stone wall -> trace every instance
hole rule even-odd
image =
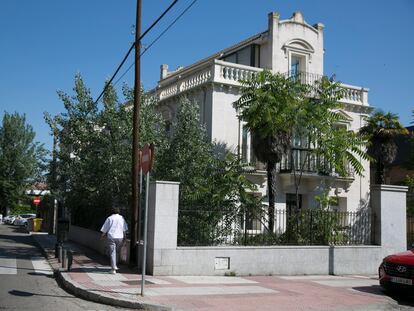
[[[383,185],[375,185],[371,187],[371,201],[372,209],[376,215],[375,232],[375,245],[357,246],[265,246],[177,247],[179,184],[174,182],[157,181],[150,184],[150,192],[148,222],[148,251],[147,270],[150,275],[222,275],[233,272],[239,275],[278,275],[335,274],[339,275],[348,274],[376,274],[379,265],[383,257],[389,254],[406,250],[406,224],[405,205],[406,187]],[[77,242],[88,246],[102,253],[104,252],[104,242],[99,239],[101,233],[78,227],[71,226],[69,238]]]

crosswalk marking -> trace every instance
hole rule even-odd
[[[17,274],[17,262],[16,258],[2,257],[0,257],[0,275],[13,275]]]
[[[0,256],[0,275],[16,275],[18,271],[17,263],[17,259],[14,257],[10,257]],[[45,259],[46,258],[40,257],[31,257],[30,260],[32,264],[34,272],[37,274],[42,275],[53,275],[53,271],[52,269]]]
[[[53,272],[50,266],[45,259],[46,258],[40,257],[33,257],[31,258],[32,264],[36,274],[51,275],[53,274]]]

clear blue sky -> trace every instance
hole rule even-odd
[[[369,87],[369,104],[387,111],[397,113],[405,126],[413,120],[411,112],[414,108],[414,0],[350,0],[342,1],[316,0],[312,1],[274,0],[199,0],[185,16],[157,43],[142,57],[142,80],[146,89],[153,87],[159,77],[159,65],[166,62],[172,70],[181,65],[188,65],[198,60],[267,28],[267,14],[272,11],[280,12],[282,19],[290,18],[294,11],[300,10],[309,24],[321,22],[325,25],[325,74],[336,74],[338,80],[350,84]],[[25,113],[28,121],[35,129],[38,140],[50,148],[51,140],[48,128],[42,119],[44,110],[56,115],[64,109],[56,94],[56,89],[72,93],[74,75],[79,71],[95,97],[101,92],[104,80],[109,78],[134,39],[132,31],[135,20],[136,0],[73,0],[67,1],[45,0],[0,0],[0,111]],[[143,0],[143,31],[168,6],[171,1]],[[192,0],[180,0],[174,9],[143,41],[144,46],[152,41]],[[132,85],[132,69],[122,80]],[[131,57],[126,66],[133,62]]]

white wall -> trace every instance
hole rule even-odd
[[[276,246],[272,247],[180,247],[174,250],[161,250],[159,266],[153,269],[154,275],[223,275],[227,272],[234,272],[238,275],[298,275],[317,274],[321,275],[334,274],[375,274],[382,259],[380,246],[342,247],[316,246]],[[216,269],[215,262],[217,258],[229,258],[230,267],[226,269]]]
[[[227,148],[233,152],[237,151],[239,135],[239,124],[236,111],[233,107],[233,104],[240,96],[237,89],[224,86],[215,86],[212,101],[212,126],[211,135],[212,141],[215,141],[219,143],[226,143]]]
[[[371,197],[372,207],[376,215],[376,227],[375,236],[376,242],[383,247],[383,256],[384,256],[394,253],[405,251],[407,246],[406,225],[406,192],[408,191],[408,187],[403,186],[381,185],[371,185]]]
[[[323,47],[323,27],[316,28],[306,23],[305,21],[301,22],[298,15],[296,19],[293,17],[288,20],[279,20],[277,13],[271,13],[269,16],[269,37],[272,47],[272,53],[273,57],[272,62],[272,70],[275,72],[287,72],[290,70],[289,65],[289,51],[286,51],[283,47],[293,40],[297,39],[302,40],[309,44],[313,49],[313,53],[307,55],[306,72],[323,75],[323,56],[324,52]]]

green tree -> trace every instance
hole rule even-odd
[[[245,122],[252,135],[254,153],[259,160],[267,163],[267,176],[269,200],[269,229],[273,231],[274,213],[274,175],[276,163],[280,162],[283,156],[290,154],[290,163],[294,176],[297,201],[299,186],[306,163],[318,159],[315,169],[330,174],[334,171],[344,177],[347,173],[347,164],[351,165],[358,174],[362,174],[363,168],[357,157],[368,159],[364,150],[364,140],[353,132],[337,125],[345,121],[344,117],[336,110],[342,106],[338,103],[343,95],[343,91],[339,84],[324,77],[312,85],[306,85],[294,77],[286,77],[280,74],[273,74],[268,71],[263,71],[246,81],[242,81],[242,95],[239,100],[234,103],[235,108],[240,111],[239,118]],[[300,139],[300,150],[290,151],[293,142]],[[294,152],[299,152],[299,162],[294,159]]]
[[[50,125],[52,133],[57,137],[58,141],[54,165],[50,167],[52,173],[55,169],[56,192],[65,201],[65,205],[72,210],[72,214],[76,223],[85,227],[98,228],[104,219],[110,207],[116,205],[121,207],[128,215],[131,194],[132,112],[130,105],[133,91],[125,85],[123,89],[123,100],[119,99],[116,91],[112,85],[108,86],[101,103],[95,103],[80,74],[75,76],[75,85],[72,96],[62,92],[58,92],[59,97],[63,101],[66,111],[53,117],[45,113],[46,122]],[[162,142],[166,140],[162,128],[162,119],[155,111],[154,104],[148,101],[144,94],[141,104],[141,111],[140,134],[141,147],[148,142],[154,142],[159,150],[163,149]]]
[[[14,207],[23,198],[24,190],[26,190],[28,185],[41,180],[47,153],[42,144],[34,141],[35,135],[32,126],[26,123],[26,117],[17,113],[10,114],[5,112],[3,116],[2,124],[0,128],[0,195],[2,199],[0,203],[0,209],[4,214],[9,209]]]
[[[407,202],[407,216],[409,216],[413,217],[414,215],[414,175],[407,175],[404,181],[404,183],[407,187],[408,185]]]
[[[208,139],[205,128],[201,123],[199,117],[199,109],[197,104],[190,101],[184,97],[180,100],[176,118],[173,123],[173,135],[170,142],[168,151],[161,155],[158,159],[160,168],[156,175],[158,179],[164,179],[180,182],[180,200],[183,202],[187,201],[190,196],[199,186],[204,180],[206,171],[213,159],[212,154],[213,147]]]
[[[367,141],[345,126],[347,121],[344,115],[339,112],[343,105],[339,102],[343,96],[343,90],[339,83],[332,81],[326,77],[323,77],[308,88],[314,96],[306,96],[301,99],[297,109],[294,130],[293,130],[297,139],[301,140],[302,153],[297,164],[291,155],[291,161],[296,191],[297,200],[298,202],[298,193],[301,180],[306,164],[311,163],[316,163],[314,169],[320,173],[329,175],[334,174],[344,177],[349,176],[351,167],[357,175],[363,175],[364,169],[360,159],[366,160],[370,159],[365,151]]]
[[[278,73],[274,74],[265,70],[255,75],[250,79],[245,81],[241,81],[242,87],[242,94],[239,100],[234,103],[234,107],[239,111],[239,119],[246,122],[246,126],[251,133],[252,137],[254,153],[258,160],[267,164],[267,175],[269,206],[269,220],[268,229],[273,233],[274,225],[275,199],[275,180],[276,164],[280,162],[283,156],[287,155],[291,146],[291,141],[295,124],[295,117],[300,101],[306,94],[307,88],[295,79],[290,79]]]
[[[209,141],[205,128],[200,122],[198,105],[185,98],[181,98],[176,118],[173,123],[171,140],[168,150],[156,160],[157,164],[156,178],[180,182],[179,234],[178,241],[179,245],[209,245],[222,243],[226,237],[230,236],[234,225],[240,223],[240,214],[248,205],[251,209],[254,202],[258,204],[250,194],[256,190],[255,186],[249,182],[244,174],[244,166],[236,156],[226,151],[224,155],[214,153],[215,145]]]
[[[397,153],[397,147],[393,138],[397,135],[407,135],[408,133],[407,129],[401,124],[397,115],[390,112],[385,113],[379,109],[366,118],[366,123],[360,130],[360,134],[369,140],[368,152],[375,161],[375,182],[382,185],[385,181],[385,167],[393,162]]]

